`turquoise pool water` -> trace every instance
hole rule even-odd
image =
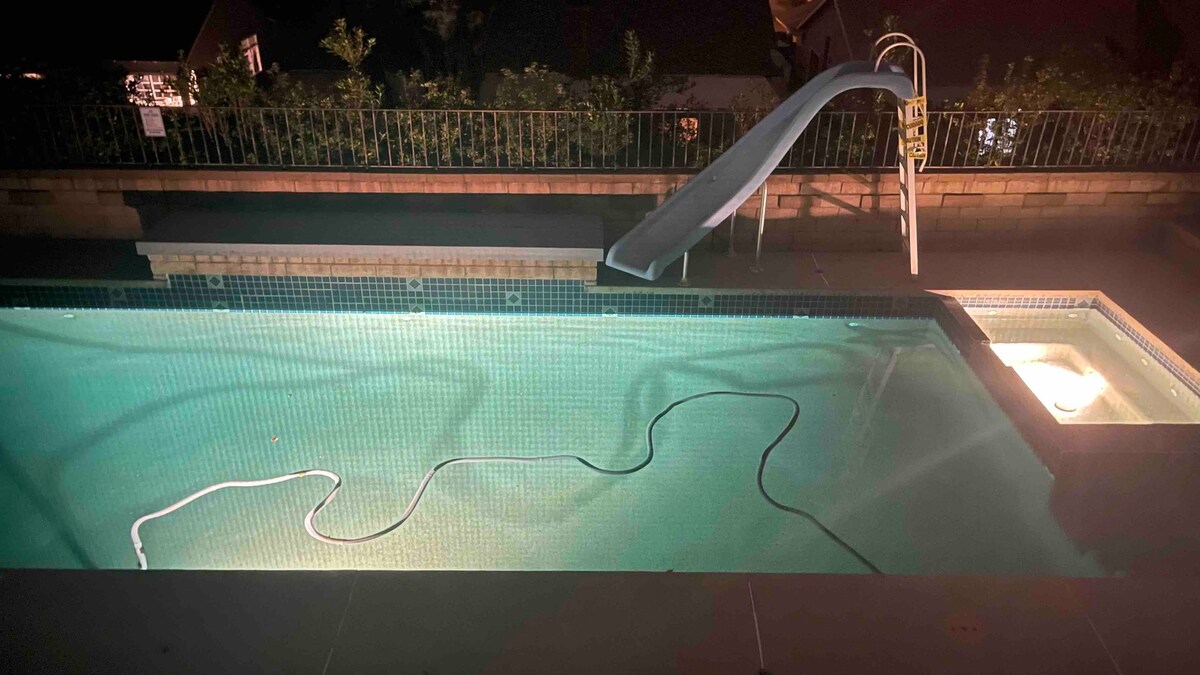
[[[883,320],[683,318],[0,310],[0,566],[134,568],[128,530],[133,520],[217,481],[269,477],[307,467],[340,472],[347,485],[317,523],[333,537],[360,536],[396,519],[428,467],[455,455],[575,453],[603,466],[631,466],[644,457],[644,425],[669,402],[708,389],[781,392],[801,402],[799,425],[771,457],[763,482],[779,500],[811,511],[886,573],[1013,573],[1087,575],[1103,573],[1061,530],[1049,509],[1052,479],[932,320]],[[758,456],[790,416],[786,401],[711,398],[687,404],[663,420],[656,431],[657,457],[643,472],[623,477],[600,476],[573,464],[455,466],[439,473],[411,521],[387,537],[358,547],[333,547],[307,537],[301,518],[327,491],[329,483],[313,477],[261,489],[219,492],[141,528],[152,568],[316,568],[863,572],[862,566],[801,518],[769,507],[755,489]]]

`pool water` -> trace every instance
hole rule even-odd
[[[1090,575],[1105,573],[1062,532],[1049,508],[1052,479],[932,320],[699,318],[0,310],[0,509],[0,566],[134,568],[128,528],[136,518],[218,481],[267,477],[309,467],[339,472],[347,485],[316,522],[330,536],[353,537],[373,532],[396,520],[428,467],[453,455],[574,453],[606,467],[631,467],[645,456],[645,424],[670,402],[697,392],[719,389],[783,393],[801,402],[800,422],[770,458],[763,483],[776,499],[812,512],[886,573],[1000,573]],[[330,546],[307,537],[301,519],[330,487],[320,477],[214,494],[141,528],[151,568],[307,568],[865,572],[861,565],[800,517],[769,507],[755,489],[758,456],[790,417],[787,402],[713,397],[683,405],[657,425],[655,461],[636,475],[598,475],[573,463],[451,466],[438,474],[409,523],[382,539],[359,546]]]

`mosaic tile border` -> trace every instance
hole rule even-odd
[[[1031,310],[1046,309],[1092,309],[1098,298],[1091,296],[1025,296],[1003,295],[963,295],[955,297],[964,308],[1011,309],[1027,309]]]
[[[1140,348],[1196,395],[1200,397],[1200,377],[1196,377],[1196,371],[1186,364],[1176,355],[1159,348],[1157,339],[1152,339],[1128,321],[1128,313],[1099,293],[1067,295],[1026,296],[1014,294],[977,295],[965,293],[954,296],[965,309],[1093,309],[1097,311]]]
[[[737,291],[595,288],[576,280],[475,279],[372,277],[276,277],[233,275],[171,275],[165,284],[0,284],[0,307],[71,309],[194,310],[270,312],[366,312],[409,313],[631,316],[760,317],[803,316],[827,318],[933,318],[940,301],[936,296],[897,296],[777,291]]]
[[[1111,306],[1101,298],[1097,298],[1093,307],[1098,311],[1126,336],[1141,348],[1196,395],[1200,397],[1200,377],[1196,377],[1194,369],[1176,360],[1176,356],[1167,353],[1160,349],[1154,340],[1150,340],[1134,326],[1128,323],[1126,313],[1117,306]]]

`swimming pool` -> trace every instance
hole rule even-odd
[[[128,527],[137,518],[217,481],[271,476],[309,467],[337,471],[347,483],[337,501],[320,514],[320,528],[334,536],[366,535],[395,520],[428,467],[454,455],[574,453],[603,466],[630,466],[645,456],[644,427],[667,403],[715,388],[782,393],[800,403],[799,423],[771,457],[762,482],[780,500],[810,511],[886,573],[1012,573],[1090,575],[1104,572],[1061,531],[1049,508],[1052,479],[932,319],[888,319],[271,313],[0,309],[0,504],[8,520],[0,533],[0,566],[133,568]],[[437,476],[411,520],[381,540],[354,547],[327,546],[305,535],[302,515],[328,491],[328,483],[310,478],[265,488],[214,494],[141,529],[154,568],[302,568],[864,572],[863,566],[802,519],[769,506],[755,490],[757,458],[792,413],[786,402],[713,398],[691,402],[660,422],[654,461],[634,476],[603,476],[568,464],[453,466]]]

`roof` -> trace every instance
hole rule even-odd
[[[825,6],[827,0],[771,0],[770,5],[774,17],[786,27],[790,32],[794,32],[802,28],[807,21],[814,17],[821,8]]]

